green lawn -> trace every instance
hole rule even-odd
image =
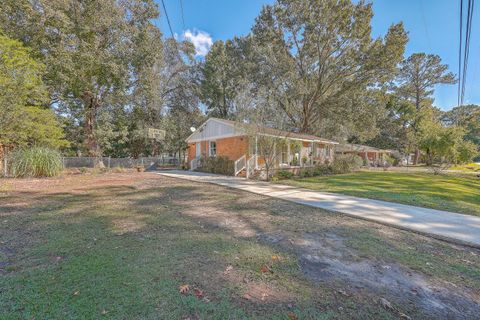
[[[405,314],[415,319],[444,318],[473,318],[480,313],[476,294],[480,288],[480,250],[457,246],[416,234],[330,212],[227,188],[162,177],[151,173],[79,174],[53,179],[0,180],[0,319],[353,319],[396,319]],[[181,294],[178,288],[188,284],[189,291]],[[387,299],[393,308],[384,307],[380,299]]]
[[[469,172],[479,172],[480,174],[480,164],[478,163],[468,163],[470,164],[456,165],[451,167],[450,170],[455,170]]]
[[[303,178],[304,179],[283,180],[279,183],[312,189],[345,194],[355,196],[389,201],[413,205],[480,216],[480,180],[474,176],[458,175],[435,175],[427,173],[384,172],[363,171],[355,173],[339,175]]]

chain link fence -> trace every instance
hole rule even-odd
[[[183,162],[178,157],[172,156],[159,156],[155,157],[124,158],[100,157],[63,157],[63,163],[65,168],[90,168],[99,167],[114,168],[118,167],[123,168],[130,168],[143,167],[147,169],[150,168],[154,169],[158,167],[174,167],[178,166]]]
[[[97,167],[114,168],[135,168],[142,167],[147,170],[152,170],[160,168],[173,168],[178,167],[186,161],[178,156],[164,155],[153,157],[146,157],[132,158],[128,157],[124,158],[102,157],[63,157],[62,159],[64,168],[93,168]],[[0,176],[9,177],[9,169],[12,160],[8,155],[4,155],[3,159],[0,158]]]

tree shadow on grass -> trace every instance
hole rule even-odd
[[[162,311],[157,311],[159,304],[174,318],[198,315],[202,317],[236,315],[283,315],[292,310],[300,316],[313,317],[317,311],[332,312],[331,316],[349,318],[360,315],[381,317],[390,315],[370,300],[380,292],[365,285],[362,290],[341,293],[352,274],[347,276],[334,272],[352,265],[352,257],[333,257],[331,251],[353,251],[343,243],[348,234],[362,231],[366,224],[355,225],[352,218],[347,224],[339,215],[225,188],[170,179],[160,186],[145,188],[114,186],[87,190],[81,194],[70,192],[45,195],[41,193],[23,193],[14,195],[10,202],[32,199],[32,206],[24,206],[17,212],[7,205],[9,212],[8,225],[14,229],[1,234],[2,244],[8,247],[19,245],[11,262],[19,265],[19,269],[8,273],[9,291],[0,306],[6,304],[13,314],[66,314],[70,316],[96,315],[106,308],[110,317],[149,317]],[[189,295],[185,297],[176,292],[178,285],[188,283],[203,290],[210,302]],[[314,275],[324,272],[330,279],[316,278],[304,270],[310,270]],[[418,299],[412,302],[422,315],[422,306]],[[260,268],[267,264],[273,272],[261,273]],[[283,257],[284,261],[272,261],[271,257],[278,254]],[[393,296],[395,304],[401,306],[402,298]],[[34,305],[25,307],[35,295],[37,299]],[[233,271],[225,273],[228,265],[234,265]],[[23,279],[28,279],[28,287],[20,285]],[[299,218],[308,221],[306,225],[297,223]],[[25,305],[22,310],[14,310],[20,305]],[[296,296],[303,290],[306,296]],[[249,297],[242,298],[243,293],[249,293]],[[81,292],[75,296],[76,288]],[[405,270],[395,269],[397,273]]]
[[[4,247],[16,246],[15,255],[10,257],[9,263],[16,266],[0,278],[8,288],[0,302],[4,313],[23,317],[36,316],[96,317],[106,309],[109,317],[151,317],[155,314],[165,317],[182,318],[190,315],[194,316],[224,318],[237,314],[241,319],[249,314],[265,314],[265,310],[280,315],[293,298],[287,294],[279,299],[261,301],[261,308],[246,306],[246,312],[242,310],[242,305],[234,302],[242,300],[232,291],[237,284],[222,276],[227,263],[224,259],[225,252],[236,251],[239,243],[227,233],[202,228],[192,219],[178,214],[177,208],[169,208],[178,195],[196,197],[195,188],[184,187],[158,188],[133,192],[128,188],[102,188],[102,195],[58,193],[47,197],[34,193],[22,193],[17,195],[19,199],[27,196],[35,204],[16,213],[22,221],[9,221],[13,232],[2,233],[6,241],[1,243]],[[210,302],[197,298],[193,295],[183,296],[177,292],[178,285],[186,282],[203,289]],[[119,233],[116,227],[119,216],[141,226]],[[114,210],[103,202],[111,203],[112,195],[116,206],[126,205],[121,211]],[[158,301],[163,301],[165,311],[158,311]],[[20,235],[15,231],[21,226],[26,232]],[[23,279],[28,279],[28,286],[22,285]],[[279,305],[285,307],[277,311]],[[30,302],[35,296],[35,302]]]

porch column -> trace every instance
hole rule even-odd
[[[257,136],[255,136],[255,169],[258,169],[258,149],[257,140]]]
[[[291,156],[290,141],[287,140],[287,163],[290,167],[291,160]]]
[[[311,167],[313,164],[314,148],[314,143],[312,140],[311,145],[311,150],[310,163]]]
[[[274,141],[273,144],[273,156],[274,164],[273,162],[274,168],[277,168],[278,158],[278,156],[276,148],[277,144],[276,146],[276,141]]]

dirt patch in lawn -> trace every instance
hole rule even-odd
[[[467,288],[462,288],[449,282],[432,279],[398,263],[380,261],[374,258],[368,259],[363,258],[345,244],[345,238],[335,232],[321,233],[303,233],[299,235],[277,231],[271,233],[258,235],[259,239],[285,248],[295,254],[302,272],[307,279],[316,283],[320,283],[334,288],[342,296],[350,296],[354,295],[368,297],[379,304],[403,317],[413,313],[434,318],[457,319],[474,319],[480,312],[479,293]]]
[[[304,234],[299,238],[294,239],[293,243],[294,249],[298,256],[301,268],[306,277],[314,281],[332,284],[341,282],[343,286],[342,294],[360,294],[366,290],[372,292],[388,301],[393,301],[397,304],[421,309],[424,314],[429,315],[435,318],[446,317],[451,319],[472,318],[480,313],[480,306],[476,297],[451,285],[430,282],[426,277],[403,266],[395,263],[382,263],[378,261],[367,259],[362,259],[346,246],[342,237],[334,233],[325,234]]]

